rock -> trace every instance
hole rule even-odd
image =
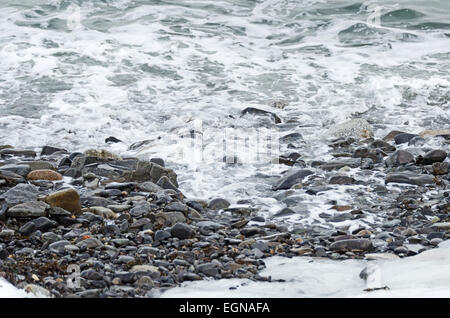
[[[151,277],[158,276],[160,275],[158,268],[156,266],[148,265],[134,265],[129,271],[129,272],[134,273],[143,273],[150,274]]]
[[[227,201],[227,200],[220,198],[216,198],[212,200],[211,200],[208,205],[208,208],[215,210],[219,210],[228,208],[230,206],[230,202]]]
[[[163,241],[171,237],[171,233],[167,231],[163,230],[157,230],[154,236],[155,241]]]
[[[180,239],[187,239],[191,238],[195,236],[195,232],[189,225],[182,223],[176,223],[171,229],[171,235]]]
[[[349,185],[355,183],[356,180],[354,178],[346,176],[334,176],[329,180],[329,184],[347,185]]]
[[[147,214],[151,211],[152,207],[151,206],[148,202],[144,201],[142,202],[141,202],[136,206],[130,210],[130,214],[134,217],[140,217]]]
[[[399,166],[400,165],[404,165],[408,163],[414,162],[414,156],[410,153],[406,151],[402,150],[398,150],[389,156],[385,161],[386,166],[391,167]]]
[[[403,134],[399,134],[394,137],[394,140],[396,144],[400,144],[407,143],[412,139],[417,136],[416,134],[402,133]]]
[[[24,164],[29,166],[31,170],[31,171],[38,170],[55,170],[55,168],[53,164],[49,162],[45,161],[23,161],[19,163],[22,164]]]
[[[66,240],[61,240],[52,243],[48,245],[48,249],[52,252],[58,254],[64,254],[65,250],[66,249],[64,249],[66,245],[70,245],[70,242]]]
[[[278,180],[278,182],[273,186],[273,190],[277,191],[275,190],[289,189],[294,185],[302,182],[304,178],[314,173],[310,170],[302,169],[300,170],[291,170]]]
[[[40,201],[29,201],[31,202],[27,202],[20,204],[16,205],[12,207],[7,211],[7,215],[10,217],[20,218],[29,217],[37,217],[44,216],[46,215],[46,211],[49,207],[50,206],[45,203]]]
[[[351,137],[356,139],[369,138],[373,137],[373,131],[371,126],[366,120],[361,118],[356,118],[358,119],[353,119],[340,124],[335,125],[331,127],[328,131],[329,134],[339,138],[346,138]]]
[[[167,222],[170,226],[175,224],[178,223],[185,223],[187,220],[183,213],[181,212],[165,212],[163,213],[157,213],[155,216],[157,217],[155,218],[162,219],[164,224],[165,223]]]
[[[432,166],[433,174],[436,175],[445,175],[450,173],[450,163],[448,162],[434,162]]]
[[[267,111],[252,107],[248,107],[241,111],[241,116],[246,116],[244,115],[249,114],[259,116],[270,116],[274,120],[275,124],[277,124],[281,123],[281,120],[275,113]]]
[[[85,239],[75,245],[80,248],[94,249],[98,247],[103,246],[102,242],[95,238],[92,237]]]
[[[151,162],[155,163],[163,167],[165,167],[165,163],[163,159],[161,158],[151,158],[150,161]]]
[[[437,222],[439,223],[435,223],[432,225],[432,229],[433,228],[437,230],[446,230],[446,231],[450,230],[450,222]]]
[[[46,289],[38,285],[33,284],[29,284],[25,286],[24,289],[27,293],[31,293],[36,297],[41,297],[50,298],[54,296]]]
[[[105,143],[117,143],[122,141],[118,139],[115,137],[111,136],[105,139]]]
[[[416,163],[422,165],[430,165],[434,163],[441,162],[442,162],[446,159],[447,155],[446,151],[440,150],[433,150],[428,152],[423,156],[419,155],[416,160]]]
[[[334,242],[330,245],[330,250],[335,251],[342,251],[361,250],[366,251],[371,250],[373,246],[371,240],[367,239],[345,239],[347,240],[342,240]]]
[[[53,181],[62,180],[63,178],[61,174],[52,170],[48,170],[44,169],[46,170],[36,170],[32,171],[27,175],[27,179],[30,180],[46,180]]]
[[[41,151],[41,156],[46,156],[51,155],[56,152],[62,152],[67,153],[67,150],[60,148],[58,148],[50,146],[44,146]]]
[[[0,150],[0,155],[1,157],[8,156],[18,156],[31,157],[35,157],[37,153],[31,150],[26,150],[14,149],[6,148],[8,149],[4,149]]]
[[[94,157],[99,159],[110,160],[122,160],[122,158],[108,151],[101,149],[89,149],[84,152],[84,156],[89,157]]]
[[[394,130],[392,131],[391,131],[381,140],[388,142],[386,141],[390,141],[394,140],[394,138],[395,136],[400,134],[404,134],[406,132]]]
[[[21,176],[12,172],[5,170],[1,170],[1,166],[0,169],[0,181],[2,182],[6,182],[7,185],[16,185],[20,183],[24,183],[25,181],[25,179]]]
[[[0,167],[2,171],[9,171],[23,177],[27,176],[27,175],[30,171],[30,166],[26,164],[7,164]]]
[[[36,226],[36,229],[44,232],[49,230],[58,226],[58,223],[45,217],[40,217],[32,221]]]
[[[420,136],[425,137],[426,137],[445,136],[450,135],[450,130],[424,130],[419,133]]]
[[[284,208],[278,212],[273,215],[274,218],[287,216],[295,214],[295,213],[292,209],[285,207],[287,208]]]
[[[177,186],[174,185],[167,176],[163,176],[158,180],[157,185],[164,189],[169,189],[173,190],[178,191],[178,190]]]
[[[161,191],[163,188],[160,186],[150,181],[146,181],[148,182],[144,182],[137,185],[137,188],[141,191],[153,193]]]
[[[36,225],[32,222],[27,222],[27,223],[20,227],[19,230],[20,233],[25,236],[28,236],[35,232],[37,229]]]
[[[75,189],[69,188],[71,189],[62,190],[51,194],[46,197],[44,201],[53,207],[59,207],[71,212],[76,215],[78,215],[81,213],[80,196]]]
[[[402,183],[416,185],[421,185],[434,184],[434,178],[432,175],[418,174],[408,173],[404,172],[406,173],[390,173],[386,175],[385,179],[385,183]]]
[[[319,164],[321,169],[328,171],[337,170],[347,166],[351,168],[357,168],[361,166],[363,160],[370,160],[370,158],[358,159],[360,158],[347,158],[349,159],[344,159],[332,160],[328,162]]]
[[[214,263],[204,263],[197,266],[197,270],[202,273],[208,276],[215,276],[219,274],[219,272],[218,265]]]
[[[156,182],[159,186],[159,180],[164,176],[168,178],[173,185],[177,188],[178,186],[177,180],[177,176],[172,169],[168,169],[161,166],[155,163],[147,161],[138,161],[137,163],[136,170],[132,172],[128,172],[123,175],[128,181],[141,182],[149,181]]]
[[[93,213],[107,219],[115,219],[117,218],[117,214],[115,213],[110,209],[105,207],[97,206],[92,206],[94,207],[90,207],[88,210]]]
[[[37,187],[33,185],[27,184],[19,184],[0,195],[0,199],[4,199],[9,206],[13,206],[22,203],[31,201],[35,201],[38,199],[39,191]]]

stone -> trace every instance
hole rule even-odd
[[[310,170],[302,169],[298,170],[291,170],[278,180],[278,182],[274,185],[272,189],[276,191],[277,190],[289,189],[296,184],[300,183],[308,176],[313,174],[314,173]]]
[[[163,241],[171,237],[171,233],[167,231],[163,230],[158,230],[157,232],[156,230],[154,237],[155,241]]]
[[[36,226],[36,229],[44,232],[49,230],[58,226],[58,223],[46,217],[40,217],[32,221]]]
[[[248,107],[241,111],[241,117],[246,115],[249,114],[259,116],[268,116],[272,118],[275,124],[277,124],[281,123],[281,120],[275,113],[260,109],[252,107]]]
[[[0,199],[4,199],[9,206],[13,206],[22,203],[31,201],[35,201],[38,199],[39,191],[37,187],[33,185],[27,184],[19,184],[0,195]]]
[[[450,222],[437,222],[432,225],[432,229],[433,228],[437,230],[448,230],[446,231],[450,230]]]
[[[37,229],[36,225],[32,222],[27,222],[27,223],[20,227],[18,232],[25,236],[28,236],[35,232]]]
[[[420,185],[434,184],[434,178],[432,175],[418,174],[408,173],[404,172],[406,173],[390,173],[386,175],[385,179],[385,183],[402,183],[415,185],[422,186]]]
[[[187,239],[191,238],[195,236],[195,232],[189,225],[182,223],[176,223],[171,229],[171,235],[180,239]]]
[[[105,207],[97,206],[93,206],[95,207],[90,207],[88,210],[93,213],[107,219],[115,219],[117,218],[117,214],[112,211],[111,209]]]
[[[21,164],[25,164],[29,166],[31,170],[31,171],[38,170],[55,170],[55,168],[53,164],[49,162],[45,161],[23,161],[19,163]]]
[[[146,181],[148,182],[144,182],[137,185],[137,188],[141,191],[153,193],[161,191],[163,188],[160,186],[150,181]]]
[[[433,175],[445,175],[450,173],[450,163],[448,162],[436,162],[432,164]]]
[[[164,224],[165,223],[167,222],[170,226],[173,225],[177,223],[185,223],[187,220],[183,213],[181,212],[166,212],[162,213],[158,213],[154,216],[158,219],[162,219]]]
[[[165,163],[163,159],[161,158],[151,158],[150,161],[151,162],[155,163],[163,167],[165,167]]]
[[[6,148],[8,149],[4,149],[0,150],[0,156],[4,157],[5,156],[18,156],[31,157],[35,157],[37,153],[31,150],[26,150],[16,149]]]
[[[406,132],[394,130],[392,131],[390,131],[385,137],[384,136],[382,140],[388,142],[386,141],[391,141],[395,139],[393,138],[397,135],[405,133]]]
[[[197,266],[197,270],[201,273],[202,273],[208,276],[215,276],[219,274],[219,272],[218,265],[214,263],[204,263]]]
[[[0,167],[2,171],[9,171],[18,175],[23,176],[21,177],[26,177],[27,175],[30,171],[31,170],[29,165],[25,164],[7,164]]]
[[[84,152],[84,156],[89,157],[94,157],[99,159],[110,160],[122,160],[122,158],[121,157],[110,152],[106,150],[102,149],[89,149]]]
[[[354,178],[346,176],[334,176],[330,178],[329,183],[330,184],[347,185],[349,185],[355,183],[356,180]]]
[[[330,245],[330,250],[335,251],[343,251],[360,250],[367,251],[372,249],[373,245],[372,246],[372,241],[368,239],[345,239],[347,240],[342,240],[334,242]]]
[[[29,201],[31,202],[27,202],[16,205],[12,207],[7,211],[7,215],[10,217],[20,218],[29,217],[39,217],[44,216],[46,215],[46,211],[49,207],[49,205],[43,202],[39,201]]]
[[[361,118],[356,118],[358,119],[354,119],[338,124],[334,125],[328,130],[328,134],[340,138],[346,138],[351,137],[357,139],[369,138],[373,137],[373,131],[372,127],[366,120]]]
[[[320,168],[324,170],[330,171],[333,170],[337,170],[347,166],[351,168],[356,168],[361,166],[362,162],[362,160],[372,160],[369,158],[362,158],[364,159],[356,158],[347,158],[349,159],[344,159],[332,160],[328,162],[320,164]]]
[[[442,162],[446,159],[447,155],[446,151],[440,150],[433,150],[428,152],[424,155],[423,156],[419,155],[416,160],[416,163],[422,165],[430,165],[434,163]]]
[[[118,143],[122,141],[113,136],[111,136],[105,139],[105,143]]]
[[[66,249],[64,249],[66,245],[70,245],[71,243],[67,240],[59,240],[48,245],[48,249],[52,252],[58,254],[63,254],[65,250]]]
[[[157,185],[164,189],[169,189],[173,190],[178,191],[178,190],[177,186],[174,185],[167,176],[163,176],[158,180]]]
[[[41,156],[45,156],[52,155],[54,153],[58,152],[62,152],[67,153],[67,150],[60,148],[58,148],[50,146],[44,146],[41,151]]]
[[[24,183],[25,181],[24,177],[10,171],[5,170],[1,170],[1,166],[0,168],[0,182],[4,182],[8,185],[10,186],[14,186],[21,183]]]
[[[186,205],[178,201],[177,201],[169,203],[165,206],[164,211],[176,211],[185,212],[185,213],[189,211],[189,207]]]
[[[394,138],[395,143],[398,144],[408,143],[410,140],[417,136],[416,134],[403,133],[401,134],[397,134]]]
[[[63,179],[62,175],[55,171],[51,170],[43,169],[45,170],[36,170],[32,171],[27,175],[27,179],[30,180],[43,180],[56,181],[61,180]]]
[[[295,214],[295,213],[292,209],[288,208],[284,208],[282,209],[278,212],[273,215],[274,218],[287,216]]]
[[[230,202],[227,201],[227,200],[220,198],[216,198],[212,200],[211,200],[208,205],[208,208],[215,210],[219,210],[228,208],[230,206]]]
[[[450,135],[450,130],[446,129],[448,130],[425,130],[420,132],[419,135],[423,137],[430,137],[441,136],[445,136]]]
[[[53,207],[59,207],[64,209],[78,216],[81,212],[80,196],[75,189],[69,188],[71,189],[62,190],[51,194],[46,197],[44,201]]]
[[[389,156],[385,161],[385,165],[389,167],[393,167],[407,164],[413,162],[414,162],[414,156],[410,153],[406,151],[402,150],[398,150]]]

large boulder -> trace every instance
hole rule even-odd
[[[168,178],[172,184],[178,187],[177,179],[177,175],[172,169],[168,169],[157,164],[153,162],[147,161],[138,161],[137,165],[135,170],[131,172],[125,172],[124,176],[127,181],[132,182],[141,182],[150,181],[157,184],[159,180],[164,176]]]

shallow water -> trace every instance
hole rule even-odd
[[[0,5],[0,143],[29,147],[39,147],[46,144],[80,150],[90,147],[103,147],[123,154],[162,157],[177,171],[182,189],[187,195],[207,199],[220,195],[236,202],[240,199],[253,199],[265,212],[273,213],[281,207],[270,190],[275,176],[287,167],[270,164],[231,166],[218,162],[198,162],[180,152],[180,145],[171,143],[171,138],[185,132],[194,120],[201,120],[205,137],[214,129],[262,127],[279,130],[281,135],[299,131],[303,137],[299,150],[305,160],[316,158],[329,152],[324,139],[329,125],[354,117],[365,117],[375,128],[378,138],[391,129],[402,129],[412,132],[449,126],[450,70],[450,4],[447,0],[417,1],[370,1],[358,2],[339,0],[254,1],[246,0],[209,1],[87,0],[20,1],[4,0]],[[240,111],[251,106],[275,112],[284,121],[275,127],[267,118],[256,116],[240,116]],[[144,152],[125,151],[132,142],[154,138]],[[103,140],[111,135],[121,139],[123,144],[105,145]],[[310,198],[308,209],[320,208],[323,198]],[[333,196],[345,203],[346,194],[338,191]],[[221,146],[212,136],[209,146]],[[273,107],[274,101],[286,106],[282,108]],[[281,153],[287,152],[286,144],[281,143]]]

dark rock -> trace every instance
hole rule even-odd
[[[16,185],[20,183],[24,183],[25,181],[24,177],[21,176],[12,172],[4,170],[1,170],[1,166],[0,169],[0,180],[4,180],[5,181],[7,185]]]
[[[36,229],[42,231],[47,231],[58,226],[58,223],[45,217],[40,217],[32,221],[36,226]]]
[[[118,139],[115,137],[111,136],[105,139],[105,143],[117,143],[122,141]]]
[[[41,156],[45,156],[50,155],[56,152],[67,152],[67,150],[60,148],[53,147],[49,146],[44,146],[41,151]]]
[[[338,175],[339,176],[334,176],[329,180],[329,184],[347,185],[349,185],[355,183],[356,180],[354,178],[346,176],[342,176]]]
[[[216,199],[211,200],[209,204],[208,203],[208,208],[215,210],[219,210],[228,208],[230,206],[230,202],[227,201],[227,200],[220,198],[214,198]]]
[[[320,165],[321,168],[328,171],[341,169],[342,168],[346,166],[350,167],[351,168],[355,168],[360,167],[361,163],[361,159],[357,158],[350,158],[346,159],[342,159],[332,160],[328,162],[321,164]],[[371,158],[366,158],[369,159]]]
[[[35,157],[37,153],[31,150],[25,150],[6,148],[8,149],[4,149],[0,150],[0,155],[1,157],[10,156],[18,156],[31,157]]]
[[[416,163],[422,165],[430,165],[437,162],[442,162],[446,159],[447,155],[446,151],[440,150],[433,150],[428,152],[423,156],[418,156],[416,160]]]
[[[383,141],[390,141],[394,140],[394,138],[395,136],[400,134],[404,134],[404,132],[400,131],[392,130],[394,131],[389,132],[383,139]]]
[[[156,184],[164,189],[171,189],[177,191],[178,191],[178,189],[176,185],[172,183],[168,177],[166,176],[162,176],[158,181]]]
[[[37,230],[37,229],[36,225],[32,222],[27,222],[27,223],[23,225],[23,226],[19,228],[19,231],[22,235],[27,236],[31,235],[31,234]]]
[[[163,167],[165,167],[165,163],[163,159],[161,158],[151,158],[150,161],[151,162],[155,163]]]
[[[9,171],[22,177],[26,177],[31,170],[30,166],[26,164],[8,164],[0,167],[2,171]]]
[[[398,144],[408,143],[411,139],[417,136],[419,136],[415,134],[404,133],[400,134],[397,134],[394,138],[395,143]]]
[[[171,235],[180,239],[186,239],[191,238],[195,236],[195,232],[189,225],[182,223],[176,223],[171,229]]]
[[[303,169],[299,170],[292,170],[288,172],[284,176],[279,179],[277,183],[273,186],[273,190],[277,191],[275,190],[289,189],[294,185],[303,181],[304,178],[314,173],[310,170]]]
[[[419,185],[434,184],[434,178],[432,175],[418,174],[408,173],[404,172],[406,173],[390,173],[386,175],[385,179],[385,183],[403,183],[415,185]]]
[[[32,201],[36,201],[38,198],[39,192],[38,188],[33,185],[27,184],[19,184],[0,195],[0,199],[4,199],[9,206],[13,206],[22,203]]]
[[[288,208],[284,208],[272,216],[274,217],[274,218],[287,216],[295,214],[295,213],[292,209]]]
[[[409,163],[414,162],[414,156],[410,153],[406,151],[402,150],[398,150],[389,156],[385,161],[386,166],[391,167],[408,164]]]
[[[205,263],[197,266],[197,270],[202,273],[208,276],[215,276],[219,274],[219,272],[218,265],[213,263]]]
[[[27,202],[16,205],[12,207],[7,211],[7,215],[10,217],[18,218],[33,217],[38,217],[45,216],[46,214],[46,210],[50,208],[50,206],[45,203],[41,201],[30,201],[32,202]]]
[[[154,237],[155,241],[163,241],[171,237],[173,235],[167,231],[163,230],[159,230],[155,232],[155,236]]]
[[[334,242],[330,245],[330,250],[335,251],[342,251],[361,250],[366,251],[371,250],[373,246],[371,240],[367,239],[348,239],[346,240],[341,240]]]
[[[64,247],[67,245],[70,245],[70,242],[66,240],[61,240],[52,243],[48,245],[48,249],[52,252],[58,254],[63,254],[65,251]]]
[[[267,111],[259,109],[252,107],[248,107],[241,111],[241,116],[248,114],[260,116],[270,116],[274,120],[275,124],[277,124],[281,123],[281,119],[274,113]]]

